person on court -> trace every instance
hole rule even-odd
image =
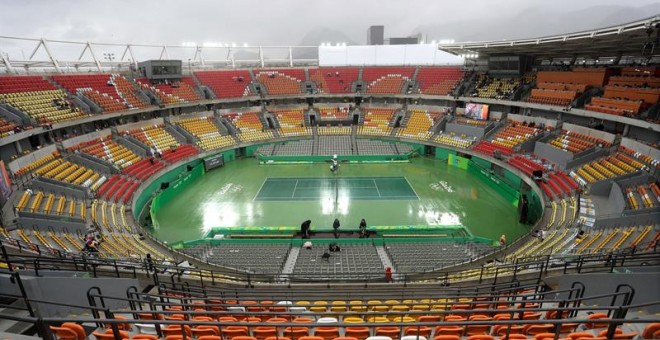
[[[339,238],[339,234],[340,222],[337,217],[335,219],[332,226],[333,230],[333,233],[335,238]]]
[[[303,239],[309,239],[310,237],[311,220],[305,220],[301,225],[301,235]]]
[[[332,159],[332,163],[330,167],[331,172],[335,173],[338,170],[339,166],[337,158],[337,155],[335,154]]]
[[[366,229],[367,227],[366,220],[363,218],[362,218],[359,225],[359,237],[362,238],[368,238],[368,233]]]

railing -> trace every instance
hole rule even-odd
[[[59,257],[45,257],[39,252],[35,255],[26,255],[20,256],[7,254],[4,244],[0,243],[5,262],[11,266],[32,269],[37,276],[40,270],[68,270],[90,272],[94,277],[101,276],[120,277],[125,274],[135,278],[139,273],[153,276],[157,285],[161,277],[175,278],[212,286],[222,283],[231,283],[251,287],[255,284],[262,283],[284,284],[309,283],[334,283],[361,282],[365,284],[382,283],[386,282],[385,273],[363,272],[341,274],[341,278],[320,274],[252,274],[237,270],[210,270],[185,267],[141,259],[110,259],[85,256],[65,256],[61,252]],[[508,263],[485,265],[479,268],[456,269],[451,271],[418,273],[414,272],[404,273],[397,273],[398,278],[396,282],[406,285],[411,282],[422,281],[437,283],[446,286],[463,281],[475,281],[481,283],[487,280],[497,283],[504,277],[516,280],[520,275],[535,276],[538,283],[551,270],[563,270],[563,274],[589,272],[613,272],[615,268],[654,265],[660,264],[660,252],[631,254],[627,253],[603,255],[599,254],[580,255],[576,257],[568,256],[546,256],[517,259],[515,263]]]
[[[275,305],[256,302],[247,305],[239,302],[241,297],[235,296],[236,302],[226,301],[234,299],[230,291],[228,296],[210,294],[194,295],[187,291],[169,291],[159,295],[141,294],[134,286],[127,289],[126,298],[104,296],[98,287],[92,287],[87,293],[89,306],[60,303],[28,298],[24,296],[0,294],[2,298],[23,299],[25,308],[0,304],[0,307],[29,311],[30,317],[1,316],[6,319],[25,322],[33,324],[40,337],[48,340],[56,338],[48,326],[58,325],[63,322],[73,322],[81,324],[91,324],[112,329],[115,339],[121,339],[119,331],[121,324],[136,325],[152,325],[159,337],[164,335],[162,327],[172,325],[181,325],[184,340],[187,336],[183,326],[216,326],[223,337],[224,326],[246,326],[249,332],[256,327],[266,326],[275,327],[279,334],[287,335],[285,328],[305,326],[310,327],[323,325],[316,322],[320,317],[334,316],[338,320],[330,325],[336,327],[357,326],[343,321],[342,317],[358,315],[363,318],[374,317],[385,317],[395,321],[363,323],[359,326],[369,327],[369,332],[381,326],[398,327],[399,338],[407,327],[412,327],[418,334],[423,327],[450,326],[501,325],[506,326],[506,335],[512,334],[511,326],[532,325],[554,325],[554,338],[558,340],[563,324],[606,324],[607,338],[613,338],[616,328],[624,323],[649,324],[658,321],[656,317],[626,319],[628,311],[660,306],[660,300],[631,305],[634,292],[629,286],[619,286],[613,293],[585,296],[583,287],[577,281],[572,288],[558,291],[533,291],[528,293],[520,288],[508,288],[483,294],[440,293],[431,296],[439,300],[428,304],[442,306],[435,310],[415,310],[414,306],[422,302],[400,302],[408,307],[408,311],[377,311],[373,309],[374,304],[362,297],[359,304],[345,304],[346,311],[305,312],[301,314],[289,308],[295,302],[288,300],[278,306],[285,308],[279,311],[268,310]],[[95,319],[70,317],[60,318],[35,316],[33,306],[41,304],[81,309],[93,315]],[[252,317],[284,317],[288,320],[284,323],[254,322],[224,322],[191,320],[196,316],[202,315],[216,318],[224,316]],[[450,314],[467,316],[476,311],[509,315],[507,320],[447,320],[443,317]],[[433,314],[443,321],[404,323],[403,314],[416,316]],[[606,306],[581,307],[594,300],[611,297],[611,303]],[[598,311],[608,315],[603,319],[590,319],[575,315]],[[108,301],[115,301],[130,306],[129,310],[119,310],[106,307]],[[545,314],[546,319],[529,320],[522,318],[525,312]],[[466,309],[453,309],[454,302],[445,299],[465,298]],[[228,307],[257,307],[258,311],[222,310]],[[313,320],[307,324],[291,322],[296,317],[306,317]],[[160,319],[174,314],[184,315],[184,320]],[[483,309],[484,304],[492,307],[503,306],[502,310]],[[20,276],[16,273],[9,273],[20,286]],[[152,320],[138,319],[142,315],[152,315]],[[134,318],[116,319],[121,313]],[[175,305],[183,310],[164,310]],[[379,295],[384,298],[399,298],[391,295]],[[377,303],[384,306],[392,306],[395,304]],[[178,293],[176,298],[167,293]],[[351,306],[360,310],[347,310]],[[203,310],[199,311],[201,301]],[[324,295],[318,295],[325,301]]]

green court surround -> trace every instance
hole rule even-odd
[[[467,180],[473,186],[478,183],[478,191],[481,195],[497,193],[492,197],[484,200],[482,196],[471,201],[483,201],[486,209],[479,213],[480,208],[475,210],[475,202],[462,204],[465,209],[459,209],[455,204],[449,204],[450,208],[445,213],[458,212],[460,216],[458,226],[467,225],[477,238],[483,237],[493,239],[497,238],[499,234],[504,233],[511,239],[528,231],[528,227],[517,223],[515,205],[517,204],[518,190],[522,181],[513,172],[498,167],[486,160],[474,156],[468,163],[468,171],[457,169],[446,163],[449,154],[457,155],[455,151],[436,147],[436,158],[440,159],[430,168],[436,167],[439,172],[448,171],[452,178],[456,177],[464,179],[468,176],[478,175],[479,181]],[[247,232],[251,228],[241,228],[241,226],[262,225],[270,229],[283,228],[276,225],[284,225],[286,229],[298,230],[299,219],[294,216],[290,216],[294,223],[275,223],[269,224],[245,223],[238,225],[195,226],[196,222],[191,212],[197,210],[199,213],[199,201],[192,201],[188,190],[182,190],[189,186],[194,189],[196,185],[204,187],[203,182],[206,177],[210,175],[221,177],[228,175],[230,171],[240,169],[238,172],[253,179],[248,173],[242,173],[248,163],[250,168],[263,169],[276,169],[280,167],[301,167],[305,174],[314,175],[308,171],[310,167],[323,176],[329,175],[326,164],[290,165],[258,165],[253,163],[254,159],[249,159],[232,162],[235,158],[234,150],[225,151],[226,169],[222,168],[203,175],[199,180],[189,181],[184,185],[173,186],[179,193],[163,200],[164,197],[156,200],[159,206],[154,212],[153,205],[150,210],[154,213],[156,227],[153,231],[156,237],[169,242],[196,240],[202,237],[207,233],[211,237],[211,231],[228,230]],[[194,167],[202,166],[200,159],[179,166],[175,169],[164,174],[147,186],[136,199],[134,213],[138,218],[142,210],[140,203],[146,205],[164,178],[173,181],[191,177],[184,175],[186,166],[190,165]],[[371,172],[380,175],[391,175],[383,169],[388,168],[394,170],[395,175],[401,175],[403,171],[395,170],[398,168],[416,168],[421,166],[423,173],[427,168],[432,160],[420,158],[410,160],[410,164],[349,164],[342,168],[342,175],[354,176],[353,172],[345,173],[345,169],[356,166],[363,167],[376,167]],[[501,203],[510,202],[508,217],[503,221],[497,222],[490,206],[497,201],[496,195]],[[534,191],[529,191],[530,203],[530,211],[537,219],[542,213],[542,207],[540,207],[540,200]],[[315,220],[312,226],[320,229],[329,228],[331,221],[335,217],[324,214]],[[412,217],[412,221],[405,221],[392,228],[403,226],[414,229],[419,235],[424,229],[424,223],[414,223],[420,220]],[[342,228],[353,228],[352,224],[358,224],[352,220],[359,217],[341,216]],[[412,187],[417,190],[420,181],[424,176],[417,176],[420,169],[417,169],[412,176],[416,180],[411,180]],[[379,218],[374,218],[372,214],[363,214],[359,215],[372,215],[372,218],[368,219],[370,227],[374,225],[389,225],[385,223],[372,223]],[[392,213],[389,208],[380,209],[373,207],[377,217],[379,211],[385,211],[384,216]],[[213,190],[207,186],[202,194],[213,196]],[[250,198],[254,198],[258,188],[254,188]],[[423,194],[419,194],[421,201],[426,201]],[[490,193],[483,186],[491,187]],[[270,173],[261,178],[272,177]],[[455,182],[457,188],[464,187]],[[303,208],[303,212],[311,211],[307,208]],[[487,217],[479,217],[483,212]],[[365,205],[362,211],[369,210]],[[359,175],[364,175],[364,172],[358,171]],[[168,208],[160,211],[161,206]],[[291,177],[290,171],[285,172]],[[483,226],[490,223],[491,227]],[[505,204],[500,204],[498,210]],[[434,226],[425,225],[432,229]],[[256,182],[264,182],[257,179]],[[156,196],[162,196],[164,192]],[[405,175],[406,179],[411,176]],[[254,186],[252,183],[247,186]],[[225,227],[232,227],[230,230]],[[425,189],[421,191],[429,191]]]

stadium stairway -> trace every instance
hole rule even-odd
[[[393,273],[396,272],[394,265],[393,265],[391,260],[384,247],[384,246],[380,245],[375,247],[379,257],[382,263],[384,268],[391,268]]]
[[[301,247],[293,246],[289,251],[287,258],[283,266],[281,274],[292,274],[298,257],[301,249]]]

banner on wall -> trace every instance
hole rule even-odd
[[[457,167],[461,169],[467,170],[469,161],[468,159],[463,157],[452,154],[448,154],[448,164]]]
[[[11,182],[6,169],[4,161],[0,161],[0,196],[2,196],[5,200],[8,199],[11,194],[12,191]]]

